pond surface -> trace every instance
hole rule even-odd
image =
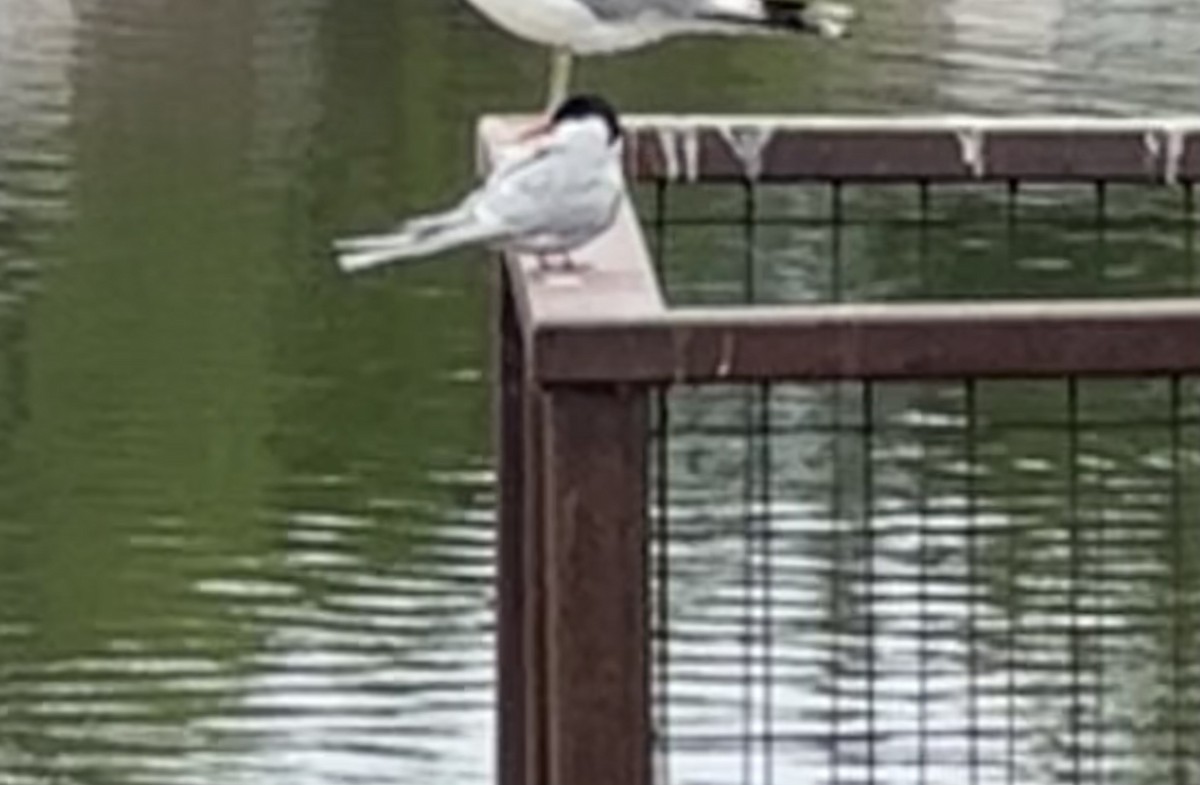
[[[489,445],[487,271],[476,252],[347,281],[336,273],[326,250],[330,239],[444,201],[471,179],[472,121],[480,112],[538,106],[547,58],[493,30],[458,0],[0,0],[0,782],[177,785],[184,783],[487,783],[492,779],[492,466]],[[866,23],[847,43],[693,41],[580,67],[579,80],[630,110],[1182,113],[1196,109],[1200,5],[1123,0],[864,0]],[[699,486],[728,467],[690,455],[685,480]],[[1016,394],[1004,398],[1030,417],[1058,403]],[[1136,486],[1139,462],[1105,464]],[[937,411],[940,402],[909,395],[904,407]],[[818,513],[803,506],[788,511],[791,527]],[[683,501],[702,511],[716,498],[696,493]],[[729,531],[699,528],[717,544]]]

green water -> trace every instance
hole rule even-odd
[[[0,0],[0,784],[48,783],[484,783],[492,772],[491,552],[493,503],[487,386],[487,271],[477,253],[347,281],[336,273],[326,250],[330,239],[442,201],[470,181],[473,119],[483,111],[536,108],[543,92],[545,56],[497,33],[458,0],[165,0]],[[1176,113],[1195,109],[1200,9],[1113,0],[958,1],[868,0],[861,35],[841,46],[788,42],[686,42],[580,67],[579,80],[629,110],[1101,112]]]

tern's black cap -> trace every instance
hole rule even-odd
[[[618,120],[616,111],[607,100],[597,95],[586,94],[571,96],[559,105],[552,117],[552,123],[556,124],[565,119],[597,117],[604,121],[610,131],[610,142],[615,141],[621,136],[622,130]]]

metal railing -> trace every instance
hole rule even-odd
[[[1188,560],[1200,544],[1200,384],[1200,327],[1193,182],[1200,173],[1200,120],[763,118],[628,117],[627,168],[645,206],[641,225],[630,202],[611,231],[579,255],[594,264],[571,286],[536,272],[530,259],[506,258],[498,290],[499,632],[499,774],[502,785],[665,785],[669,782],[955,782],[1200,782],[1200,590]],[[1090,237],[1082,255],[1127,251],[1119,234],[1133,226],[1166,226],[1176,267],[1149,290],[1097,285],[1090,298],[1001,300],[962,290],[940,299],[926,267],[950,214],[981,188],[998,249],[1011,255],[1025,218],[1022,198],[1047,184],[1068,185],[1085,199],[1041,195],[1034,218]],[[1160,582],[1168,609],[1154,628],[1163,643],[1165,706],[1149,735],[1128,729],[1118,671],[1133,649],[1113,642],[1112,615],[1146,580]],[[847,271],[857,188],[911,193],[906,208],[885,197],[877,215],[911,230],[923,288],[896,286],[879,302],[863,302]],[[717,451],[735,453],[730,490],[706,497],[721,543],[739,548],[729,558],[687,557],[679,457],[671,451],[706,433],[722,435]],[[1097,509],[1120,504],[1086,447],[1096,431],[1150,432],[1158,481],[1135,506],[1154,524],[1134,535]],[[726,228],[737,241],[694,242],[690,249],[741,255],[731,286],[741,304],[670,304],[659,284],[678,278],[669,232],[686,225]],[[830,267],[826,291],[790,305],[764,282],[762,238],[772,225],[822,235],[810,261]],[[986,453],[1010,448],[998,435],[1039,427],[1054,433],[1053,486],[1041,486],[1040,459],[1016,455],[1017,491],[982,470]],[[1048,427],[988,409],[991,385],[1050,384],[1057,413]],[[692,188],[718,188],[717,215],[672,217],[668,196]],[[676,597],[682,581],[694,596],[736,594],[729,617],[696,623],[696,600]],[[1155,385],[1155,393],[1104,393],[1103,418],[1089,420],[1089,391],[1117,379]],[[886,400],[907,385],[940,403],[890,420]],[[771,217],[763,203],[801,188],[813,215]],[[675,676],[689,670],[719,696],[679,695]],[[506,136],[507,119],[490,118],[479,129],[484,152]],[[1035,582],[1053,572],[1055,611],[1042,609]],[[1053,727],[1024,715],[1037,701],[1053,703]],[[831,470],[820,483],[790,476],[815,463]],[[695,424],[714,406],[734,412],[717,426]],[[804,563],[821,577],[818,589],[797,589]],[[961,596],[946,610],[946,569]],[[962,695],[951,712],[942,712],[946,689]],[[1050,568],[1038,561],[1037,548],[1056,553]]]

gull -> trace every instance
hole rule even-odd
[[[563,101],[544,125],[523,134],[521,143],[496,167],[481,186],[448,211],[411,219],[391,232],[335,241],[339,267],[352,273],[399,260],[427,256],[464,245],[484,244],[512,252],[536,255],[542,268],[548,267],[550,258],[557,256],[563,268],[575,266],[570,253],[600,234],[614,222],[624,191],[620,150],[621,128],[615,111],[604,98],[593,95],[578,95]]]
[[[675,35],[700,34],[808,33],[830,38],[842,37],[856,14],[848,5],[822,0],[469,0],[480,13],[513,35],[552,49],[548,105],[557,106],[568,90],[573,55],[595,55],[638,48]]]

